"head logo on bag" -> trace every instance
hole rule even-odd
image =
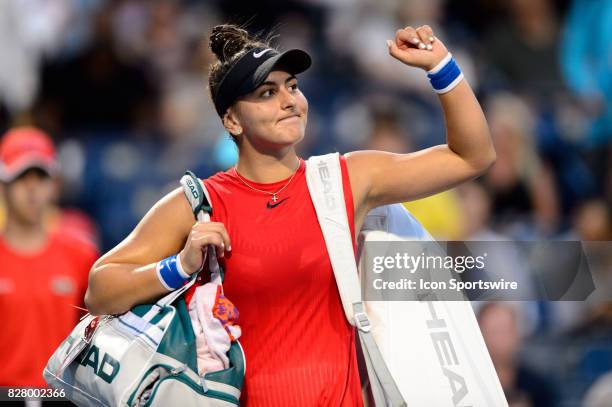
[[[328,166],[325,161],[320,161],[318,164],[318,170],[323,187],[323,192],[325,199],[325,203],[329,210],[335,209],[336,205],[334,195],[332,191],[333,187],[332,183],[330,179],[330,174]]]
[[[195,200],[199,199],[199,194],[195,185],[192,180],[188,178],[186,182]]]
[[[88,350],[81,353],[82,357],[80,357],[79,362],[82,366],[89,366],[93,368],[96,375],[105,381],[110,384],[119,372],[120,366],[119,362],[107,353],[105,352],[100,362],[99,348],[95,345],[91,345]]]
[[[430,336],[441,366],[443,373],[447,378],[453,394],[453,405],[456,406],[468,395],[468,390],[465,378],[458,373],[446,367],[452,365],[458,366],[460,363],[448,328],[445,320],[437,314],[434,306],[434,302],[430,301],[427,303],[430,313],[431,319],[426,321],[427,326],[430,331]]]

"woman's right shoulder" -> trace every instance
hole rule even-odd
[[[177,253],[181,250],[188,235],[195,222],[190,206],[180,186],[166,194],[153,205],[127,237],[110,251],[100,258],[96,264],[100,265],[110,262],[140,264],[147,264]]]
[[[140,224],[173,224],[173,227],[178,227],[186,230],[190,229],[194,222],[194,218],[188,201],[183,191],[183,187],[177,187],[158,200],[143,218]]]
[[[201,179],[204,184],[207,188],[211,187],[214,188],[219,186],[223,186],[231,182],[234,178],[230,169],[226,171],[220,171],[206,178]]]
[[[164,218],[166,213],[175,214],[180,216],[182,224],[191,226],[195,220],[189,203],[181,186],[166,194],[151,210],[159,214]],[[198,178],[208,193],[208,196],[215,201],[217,196],[222,195],[227,186],[232,183],[232,177],[229,171],[220,171],[206,178]]]
[[[205,179],[202,179],[203,184],[207,191],[209,196],[213,202],[210,203],[214,205],[222,203],[233,190],[240,186],[239,182],[236,177],[235,172],[230,169],[230,170],[218,172],[215,174]]]
[[[162,218],[172,217],[171,214],[180,219],[181,223],[185,225],[192,225],[194,221],[192,210],[181,186],[177,188],[169,192],[156,203],[145,217],[150,216],[158,216]],[[233,179],[229,171],[220,171],[206,178],[199,178],[209,195],[219,195],[228,185],[232,183]]]

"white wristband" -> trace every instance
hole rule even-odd
[[[180,253],[177,256],[177,262],[176,262],[178,274],[185,279],[188,279],[192,277],[184,271],[182,264]]]

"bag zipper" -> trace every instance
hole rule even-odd
[[[231,395],[210,389],[203,389],[205,387],[196,383],[183,372],[186,370],[186,365],[175,367],[165,364],[157,364],[152,366],[151,366],[143,376],[138,385],[128,400],[128,405],[131,405],[138,390],[145,379],[152,371],[160,367],[164,368],[168,372],[167,376],[160,379],[155,383],[148,401],[144,406],[148,407],[152,402],[159,386],[164,380],[171,379],[179,380],[201,395],[226,401],[239,406],[239,401]]]
[[[163,381],[170,379],[174,379],[182,382],[191,388],[199,394],[208,397],[225,401],[234,404],[238,406],[240,402],[234,397],[225,393],[209,389],[205,393],[200,387],[184,374],[180,373],[176,375],[170,375],[160,380],[154,387],[152,391],[149,399],[143,407],[149,407],[152,402],[159,387]]]

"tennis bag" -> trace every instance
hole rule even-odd
[[[80,406],[154,406],[163,407],[177,405],[188,407],[217,406],[238,406],[246,367],[244,353],[238,341],[232,343],[228,355],[231,366],[227,369],[207,373],[201,378],[197,372],[196,341],[186,303],[182,294],[194,284],[198,273],[194,273],[190,281],[180,288],[168,294],[153,304],[138,305],[122,315],[85,316],[51,357],[43,373],[45,379],[52,388],[63,389],[67,398]],[[189,171],[180,181],[197,220],[209,222],[210,202],[199,180]],[[209,246],[207,256],[209,269],[213,275],[221,273],[213,247]]]
[[[399,406],[427,406],[446,407],[463,406],[486,407],[508,407],[507,402],[469,301],[362,301],[361,290],[345,206],[339,157],[337,153],[309,158],[306,173],[308,185],[326,243],[347,320],[357,328],[373,400],[376,407]],[[367,241],[385,242],[406,240],[419,241],[432,241],[431,236],[401,204],[380,206],[368,213],[358,239],[359,243],[360,262],[367,257]],[[365,267],[360,263],[361,277],[364,282]]]

